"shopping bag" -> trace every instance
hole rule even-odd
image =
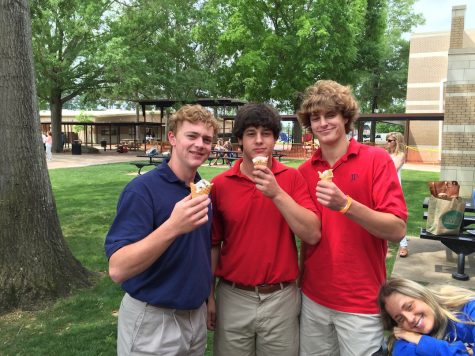
[[[158,154],[158,149],[155,147],[152,148],[146,151],[146,155],[150,157],[152,157],[157,154]]]
[[[462,224],[465,207],[465,202],[463,198],[442,199],[430,196],[429,199],[427,224],[426,227],[426,231],[435,235],[458,235]]]
[[[428,183],[428,185],[432,196],[437,197],[443,199],[448,199],[455,198],[459,196],[459,191],[460,187],[457,181],[433,181]]]

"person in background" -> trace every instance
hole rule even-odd
[[[43,132],[41,133],[42,137],[42,141],[44,146],[44,151],[46,151],[46,145],[47,135]]]
[[[217,163],[219,159],[224,157],[224,154],[225,148],[223,144],[223,140],[222,139],[218,139],[216,144],[213,149],[214,149],[215,153],[215,159],[210,161],[209,164],[210,165],[217,165]]]
[[[212,113],[199,105],[185,105],[174,114],[169,123],[168,140],[173,148],[170,159],[165,161],[155,169],[134,179],[126,186],[119,199],[116,216],[105,240],[105,251],[109,261],[109,274],[114,283],[121,283],[126,293],[121,302],[118,320],[117,355],[191,355],[202,356],[205,352],[207,339],[206,320],[206,301],[210,292],[212,279],[210,255],[211,245],[211,218],[210,199],[206,194],[191,199],[190,183],[201,181],[197,170],[208,157],[218,125]]]
[[[49,161],[53,160],[52,159],[52,135],[51,131],[48,131],[47,133],[46,142],[45,140],[46,158]]]
[[[229,158],[234,158],[235,153],[230,151],[233,151],[233,146],[231,142],[231,139],[228,139],[224,144],[225,158],[226,162],[230,167],[232,164],[232,160],[227,159]]]
[[[407,209],[394,164],[386,151],[380,148],[361,144],[345,136],[351,131],[352,125],[358,116],[358,105],[349,88],[331,80],[321,80],[308,88],[298,114],[301,124],[317,137],[320,145],[311,158],[301,165],[299,169],[307,183],[321,217],[322,237],[318,245],[312,246],[302,243],[303,275],[301,280],[302,306],[300,321],[300,355],[371,356],[382,348],[384,336],[376,298],[380,287],[386,279],[386,267],[387,241],[399,242],[406,233]],[[332,180],[321,179],[320,174],[331,169],[322,176],[333,176]]]
[[[386,135],[387,146],[387,150],[395,165],[400,183],[401,183],[401,171],[403,166],[405,162],[405,154],[404,150],[405,146],[404,139],[403,135],[399,132],[392,132]],[[408,254],[408,241],[405,236],[400,242],[399,256],[405,258]]]
[[[212,264],[216,277],[220,278],[216,292],[216,303],[213,290],[209,299],[208,329],[214,330],[214,356],[267,355],[277,355],[294,356],[298,354],[299,334],[300,292],[296,283],[298,275],[298,256],[294,234],[312,246],[320,240],[320,225],[315,208],[304,180],[296,169],[286,167],[271,156],[281,129],[281,118],[277,111],[269,105],[258,103],[249,103],[239,109],[232,132],[238,139],[243,155],[231,168],[213,179],[214,186],[211,193],[213,210],[212,248]],[[252,162],[257,156],[261,162],[258,166]]]
[[[473,355],[473,348],[475,333],[475,291],[449,286],[443,287],[437,292],[408,279],[394,278],[385,283],[380,290],[378,298],[384,329],[392,333],[389,339],[388,346],[390,352],[395,356],[438,355]]]

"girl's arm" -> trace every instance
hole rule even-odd
[[[397,340],[394,345],[392,352],[392,356],[431,355],[443,355],[450,356],[467,355],[469,354],[467,349],[462,341],[458,341],[451,343],[431,337],[432,336],[423,335],[395,327],[394,330],[394,334]]]
[[[395,155],[394,162],[396,169],[396,171],[399,171],[401,169],[405,162],[405,157],[404,153],[401,153],[396,156]]]

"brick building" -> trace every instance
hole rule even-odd
[[[414,34],[411,38],[409,61],[406,109],[407,113],[445,112],[443,122],[411,122],[409,128],[408,145],[418,150],[408,150],[408,160],[415,161],[435,162],[439,160],[441,164],[441,180],[457,180],[461,185],[461,195],[466,197],[470,196],[475,184],[475,30],[464,30],[464,24],[466,5],[452,7],[452,24],[450,32],[443,32]]]

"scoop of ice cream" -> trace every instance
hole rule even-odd
[[[320,180],[331,182],[332,182],[333,175],[333,171],[332,169],[328,169],[323,172],[318,172]]]
[[[200,195],[206,195],[210,193],[213,185],[214,184],[204,179],[203,179],[195,183],[190,183],[192,198],[194,198]]]
[[[267,156],[257,156],[253,158],[252,161],[255,167],[256,166],[260,166],[258,165],[267,166],[268,158]]]

